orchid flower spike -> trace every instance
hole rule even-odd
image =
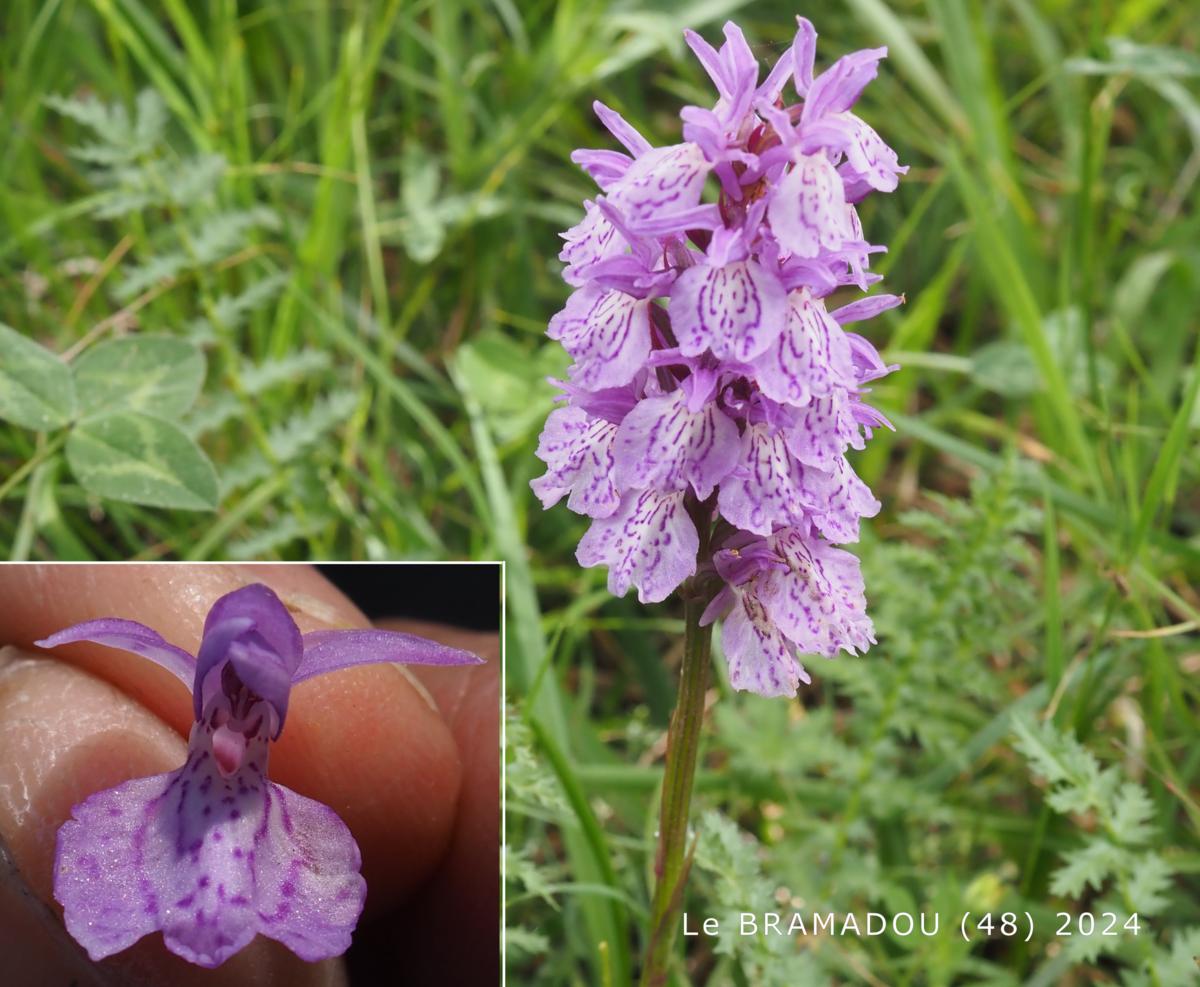
[[[580,149],[571,156],[599,185],[580,222],[564,234],[563,278],[574,291],[547,329],[571,357],[561,406],[549,415],[536,453],[548,468],[531,486],[546,509],[560,500],[592,521],[576,552],[581,566],[607,566],[609,589],[618,596],[635,587],[642,603],[661,602],[682,586],[711,600],[708,620],[724,619],[723,645],[732,686],[768,696],[792,696],[808,677],[799,657],[865,651],[874,640],[857,557],[833,546],[857,542],[862,521],[882,508],[849,460],[887,420],[866,401],[867,384],[893,371],[866,336],[844,330],[903,303],[903,295],[864,293],[880,278],[866,269],[880,247],[867,242],[856,208],[869,194],[893,192],[907,169],[871,125],[851,111],[887,50],[854,51],[815,73],[817,34],[811,22],[799,17],[794,42],[763,78],[753,50],[736,24],[727,23],[719,50],[691,31],[684,36],[718,91],[715,105],[682,108],[682,142],[656,147],[613,109],[596,103],[599,120],[627,150]],[[753,545],[757,571],[715,564]],[[829,310],[835,291],[860,296]]]
[[[269,743],[283,730],[292,685],[352,665],[387,662],[444,665],[481,664],[479,657],[409,634],[372,630],[317,631],[303,636],[285,606],[267,586],[253,583],[219,598],[209,611],[197,656],[165,641],[155,630],[134,621],[107,617],[77,624],[36,643],[46,649],[83,640],[135,653],[170,671],[192,689],[195,715],[185,764],[174,772],[132,780],[96,793],[77,805],[57,836],[53,895],[63,905],[66,928],[94,961],[124,950],[147,934],[161,929],[168,950],[201,967],[216,967],[260,934],[279,941],[307,962],[339,955],[347,949],[366,895],[359,849],[347,826],[331,808],[267,780]]]

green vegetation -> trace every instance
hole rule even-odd
[[[360,3],[11,0],[0,15],[0,107],[7,135],[0,162],[0,353],[0,548],[8,558],[507,558],[512,740],[508,862],[510,983],[627,985],[645,922],[662,739],[678,668],[679,613],[608,597],[602,572],[579,570],[572,556],[584,522],[562,508],[544,514],[526,486],[540,468],[532,453],[564,359],[542,332],[567,292],[557,275],[557,232],[575,222],[592,183],[567,160],[575,146],[608,146],[589,109],[601,97],[658,140],[678,133],[677,104],[708,99],[707,81],[681,44],[685,25],[711,36],[732,15],[767,56],[789,41],[798,11],[817,22],[823,62],[851,48],[887,43],[891,57],[859,108],[913,168],[894,196],[873,198],[863,217],[869,238],[891,246],[876,268],[910,301],[871,329],[888,359],[903,364],[873,395],[896,425],[855,462],[886,505],[860,545],[880,644],[865,657],[812,666],[816,684],[791,704],[730,693],[719,662],[696,797],[698,842],[688,913],[778,910],[1031,912],[1034,938],[935,937],[690,939],[678,984],[1188,984],[1200,946],[1200,754],[1197,628],[1200,624],[1199,312],[1200,308],[1200,23],[1189,5],[1152,0],[856,0],[800,10],[784,3],[459,0]],[[1056,937],[1056,912],[1140,912],[1140,935]]]

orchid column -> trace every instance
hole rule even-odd
[[[714,108],[684,107],[682,143],[655,148],[612,109],[596,102],[598,117],[627,151],[579,150],[572,157],[601,188],[581,222],[564,235],[564,278],[575,290],[548,329],[574,359],[563,387],[565,404],[550,414],[537,451],[548,470],[532,486],[547,509],[566,495],[569,508],[593,519],[576,552],[582,566],[607,565],[614,595],[635,586],[642,603],[660,602],[678,590],[684,601],[687,635],[679,698],[668,738],[652,916],[642,984],[664,984],[689,857],[687,820],[702,717],[712,621],[724,617],[722,641],[732,686],[767,696],[795,696],[799,682],[810,682],[799,655],[865,651],[874,641],[857,557],[833,545],[858,541],[860,518],[873,516],[881,506],[845,458],[887,420],[862,400],[868,383],[890,372],[869,340],[845,329],[903,301],[890,293],[862,296],[829,312],[825,299],[840,288],[865,292],[879,277],[866,273],[871,253],[854,206],[873,190],[892,192],[905,169],[875,131],[850,111],[887,49],[855,51],[814,78],[815,30],[801,17],[794,42],[760,84],[758,63],[737,26],[727,22],[719,52],[691,31],[686,39],[719,91]],[[800,101],[784,102],[790,88]]]

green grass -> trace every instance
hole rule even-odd
[[[509,835],[531,863],[514,874],[512,927],[546,935],[511,952],[513,982],[628,984],[648,894],[658,747],[675,686],[677,612],[607,597],[602,575],[572,561],[582,522],[563,508],[543,514],[528,489],[537,434],[566,360],[542,332],[566,294],[554,254],[592,186],[567,160],[571,148],[607,144],[588,108],[600,97],[660,141],[677,134],[679,102],[708,99],[706,82],[680,42],[684,25],[713,34],[724,16],[736,16],[765,60],[787,45],[795,9],[783,3],[426,2],[149,4],[133,0],[12,0],[0,15],[0,108],[8,137],[0,154],[0,321],[73,361],[99,340],[148,332],[192,339],[207,356],[204,389],[179,422],[215,465],[221,488],[216,512],[153,508],[103,499],[82,486],[62,458],[63,434],[0,425],[0,549],[10,558],[508,558],[510,692],[548,785],[514,793]],[[751,861],[714,821],[698,864],[692,907],[718,909],[782,886],[864,909],[917,899],[1076,910],[1112,892],[1121,875],[1077,896],[1051,893],[1052,873],[1096,825],[1093,816],[1055,812],[1011,742],[1014,710],[1051,721],[1143,785],[1154,808],[1154,847],[1171,866],[1170,906],[1151,920],[1152,936],[1111,956],[1066,959],[1041,932],[1032,943],[951,944],[915,954],[899,942],[845,940],[798,958],[835,983],[1007,983],[1170,982],[1170,953],[1199,922],[1195,625],[1200,620],[1199,367],[1200,27],[1186,4],[1015,0],[851,0],[803,9],[821,31],[820,59],[885,42],[892,54],[860,108],[913,169],[898,191],[863,210],[867,235],[892,247],[876,266],[909,301],[869,330],[904,370],[879,384],[875,396],[899,430],[879,436],[856,463],[886,504],[861,547],[881,643],[867,657],[815,668],[820,684],[791,706],[733,695],[719,682],[697,802],[760,838]],[[158,93],[167,114],[165,136],[136,159],[159,183],[156,203],[117,214],[91,163],[68,151],[94,138],[46,99],[95,97],[132,109],[144,89]],[[758,983],[759,945],[728,956],[699,944],[679,983]],[[167,200],[204,155],[223,160],[211,194]],[[272,216],[222,240],[221,218],[259,210]],[[909,572],[925,573],[927,595],[912,595]]]

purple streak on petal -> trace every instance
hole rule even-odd
[[[777,526],[805,524],[814,504],[805,484],[804,470],[787,449],[784,435],[764,423],[748,425],[745,436],[746,450],[739,468],[721,484],[718,505],[721,515],[738,528],[760,535],[769,535]]]
[[[810,677],[796,658],[794,645],[783,635],[753,591],[739,592],[737,602],[723,624],[721,642],[728,662],[730,685],[735,689],[753,692],[766,697],[795,696],[800,681],[810,683]]]
[[[653,149],[652,145],[618,113],[596,99],[593,103],[593,110],[613,136],[636,158]]]
[[[695,573],[699,543],[696,529],[683,504],[684,492],[664,494],[654,490],[626,493],[619,511],[609,518],[594,520],[578,546],[576,556],[582,567],[605,565],[609,567],[608,587],[615,596],[623,596],[631,585],[638,587],[638,600],[645,603],[662,601],[687,578]]]
[[[767,349],[781,333],[786,317],[787,295],[778,278],[753,260],[743,260],[717,267],[702,265],[685,270],[672,286],[668,310],[681,351],[687,355],[699,355],[709,348],[718,357],[747,361]]]
[[[116,618],[105,618],[80,623],[59,631],[44,639],[34,642],[39,647],[50,649],[66,644],[85,641],[131,652],[154,662],[174,674],[191,690],[196,674],[196,659],[190,653],[167,642],[154,630],[135,621]]]
[[[855,381],[851,350],[845,334],[827,312],[823,301],[814,298],[806,288],[789,294],[786,326],[776,341],[753,361],[755,377],[763,393],[773,400],[802,408],[815,396],[827,396],[834,388],[854,386]]]
[[[153,866],[159,841],[148,849],[147,833],[158,820],[160,807],[180,783],[181,771],[133,780],[95,794],[73,808],[72,817],[58,830],[55,859],[54,896],[63,906],[66,928],[94,962],[123,950],[161,926],[162,899],[172,893],[162,888],[161,874]]]
[[[689,142],[649,150],[637,158],[624,177],[607,191],[608,201],[622,213],[629,227],[635,234],[640,233],[639,224],[649,221],[661,222],[663,215],[684,214],[698,206],[707,174],[711,167],[698,146]]]
[[[787,447],[804,465],[827,471],[835,468],[836,460],[848,448],[863,449],[864,445],[860,427],[854,417],[851,400],[843,390],[835,390],[825,397],[816,397],[805,407],[796,411],[796,424],[786,432]]]
[[[844,456],[835,458],[833,470],[828,472],[817,470],[810,467],[804,470],[804,491],[808,502],[814,506],[811,512],[813,524],[830,542],[841,544],[856,542],[859,538],[859,518],[874,517],[882,506],[867,486],[856,474]]]
[[[342,954],[348,947],[366,896],[366,884],[360,874],[361,859],[359,849],[348,827],[330,807],[271,782],[267,788],[272,797],[270,807],[274,848],[256,850],[256,858],[266,856],[261,865],[257,912],[260,934],[280,942],[302,959],[311,962]]]
[[[776,532],[771,541],[778,555],[787,565],[787,570],[769,572],[759,577],[757,593],[771,620],[801,652],[834,657],[839,649],[852,654],[866,650],[874,641],[872,623],[866,615],[864,589],[858,558],[794,527]]]
[[[249,738],[242,763],[230,774],[219,766],[212,723],[196,723],[191,733],[188,761],[176,772],[131,781],[95,794],[77,806],[58,834],[53,893],[63,906],[67,928],[95,961],[122,950],[148,933],[161,928],[166,948],[196,965],[215,968],[261,933],[282,942],[308,962],[340,954],[347,948],[365,896],[358,849],[346,825],[328,808],[266,781],[267,742],[264,728]]]
[[[643,271],[648,271],[653,266],[658,248],[657,243],[653,246],[642,236],[631,228],[625,213],[608,196],[598,196],[594,205],[604,218],[617,232],[624,243],[628,245],[630,254]],[[619,257],[604,258],[610,262],[623,259]],[[593,270],[589,268],[584,272],[590,279]]]
[[[695,412],[689,410],[685,392],[677,390],[668,395],[644,398],[624,419],[617,431],[615,443],[615,478],[618,487],[638,489],[649,487],[664,491],[685,490],[690,486],[701,500],[706,499],[737,463],[741,450],[741,441],[735,423],[711,401]]]
[[[548,336],[560,341],[576,362],[571,369],[572,380],[580,386],[592,390],[622,386],[629,383],[644,365],[650,351],[650,303],[619,291],[608,291],[589,285],[573,293],[564,308],[549,323]]]
[[[293,680],[297,684],[309,678],[357,665],[387,663],[434,665],[467,665],[482,664],[484,660],[469,652],[447,646],[413,634],[373,629],[349,629],[311,632],[303,636],[304,656]]]
[[[661,237],[675,235],[684,236],[688,231],[697,229],[710,230],[722,229],[724,223],[719,207],[714,204],[703,204],[692,208],[657,216],[651,216],[639,222],[638,231],[641,235]]]
[[[581,222],[564,233],[565,244],[559,254],[559,259],[567,266],[562,275],[569,285],[579,286],[587,282],[583,271],[599,261],[624,254],[628,248],[627,243],[594,203],[587,203],[585,216]]]
[[[546,473],[530,482],[531,486],[546,510],[568,494],[568,507],[574,512],[597,518],[610,516],[619,507],[620,495],[614,481],[615,462],[613,448],[618,425],[602,418],[593,418],[581,407],[571,406],[553,410],[548,417],[540,438],[536,454],[547,466]]]
[[[895,151],[880,138],[876,131],[855,115],[848,113],[827,115],[805,129],[801,147],[805,153],[813,153],[820,149],[827,149],[836,155],[844,154],[847,160],[838,172],[852,183],[864,181],[872,188],[885,192],[895,191],[900,175],[906,173],[909,168],[899,165]]]
[[[792,169],[775,190],[767,210],[772,231],[781,246],[791,253],[803,258],[816,258],[822,250],[839,250],[855,238],[852,223],[839,174],[823,152],[812,155],[799,155]]]

